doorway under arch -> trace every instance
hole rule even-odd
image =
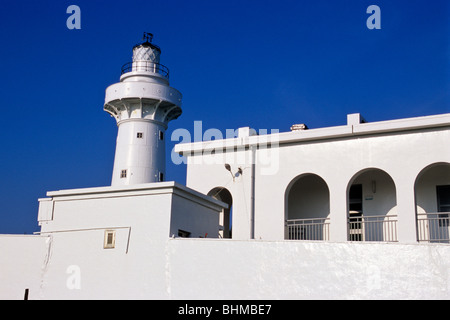
[[[232,238],[232,196],[228,189],[221,187],[217,187],[209,191],[207,195],[212,197],[217,200],[221,201],[229,205],[227,209],[223,209],[220,215],[219,220],[219,236],[222,238]]]
[[[308,173],[295,177],[288,186],[286,190],[285,217],[286,221],[285,234],[285,239],[294,240],[329,240],[329,215],[330,211],[329,192],[328,185],[319,175]]]
[[[348,225],[348,241],[377,241],[394,242],[398,241],[397,230],[397,214],[396,187],[394,182],[390,175],[381,169],[373,168],[369,168],[356,173],[348,185],[347,191]]]

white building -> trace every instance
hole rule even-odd
[[[291,132],[259,135],[248,128],[239,128],[236,138],[177,145],[175,151],[187,157],[187,186],[165,181],[164,134],[168,122],[181,115],[181,94],[169,86],[168,69],[159,64],[160,49],[148,40],[134,48],[133,62],[125,66],[121,81],[107,89],[104,109],[118,121],[118,134],[112,186],[47,192],[47,198],[40,199],[38,218],[42,231],[32,236],[0,235],[0,298],[7,299],[231,299],[372,299],[376,298],[407,299],[450,299],[450,256],[449,233],[450,191],[450,114],[370,123],[365,123],[359,114],[348,115],[347,125],[312,130],[297,124]]]
[[[265,135],[251,135],[252,130],[242,128],[235,139],[209,141],[175,146],[175,150],[188,157],[187,186],[227,202],[233,209],[233,239],[254,239],[275,240],[292,239],[336,241],[375,241],[408,243],[431,242],[449,243],[448,216],[450,201],[450,147],[449,114],[370,123],[366,123],[359,114],[350,114],[346,125],[328,128],[295,130],[290,132]],[[229,164],[234,177],[223,167]]]

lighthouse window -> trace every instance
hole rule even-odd
[[[159,131],[159,138],[160,140],[164,140],[164,132],[163,131]]]
[[[127,170],[121,170],[121,173],[120,178],[126,178],[127,176]]]
[[[137,134],[137,138],[142,139],[143,137],[143,133],[142,132],[138,132]]]
[[[164,181],[164,175],[161,171],[159,174],[159,181],[162,182]]]

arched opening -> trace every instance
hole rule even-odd
[[[207,195],[228,204],[228,208],[223,210],[222,211],[219,218],[219,236],[222,238],[232,238],[232,196],[228,189],[222,187],[218,187],[211,190]]]
[[[348,186],[347,193],[348,223],[348,240],[353,241],[379,241],[394,242],[398,241],[397,232],[397,215],[396,188],[393,180],[390,175],[380,169],[370,168],[359,172],[352,178]]]
[[[330,211],[329,190],[325,181],[317,175],[313,174],[304,174],[294,179],[289,185],[286,191],[286,202],[285,207],[286,212],[285,239],[294,240],[329,240],[329,215]]]
[[[423,242],[446,243],[450,243],[449,221],[450,211],[450,163],[437,163],[426,167],[421,171],[416,179],[415,186],[415,194],[417,221],[418,241]]]

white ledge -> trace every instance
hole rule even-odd
[[[187,156],[194,153],[199,153],[210,150],[225,151],[232,151],[236,148],[243,148],[251,146],[262,146],[292,143],[348,137],[366,135],[416,130],[429,128],[450,127],[450,113],[446,114],[418,117],[368,123],[351,124],[340,126],[329,127],[263,135],[258,135],[228,139],[179,144],[175,145],[174,151]]]

